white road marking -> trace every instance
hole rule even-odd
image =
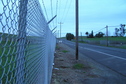
[[[95,50],[88,48],[83,48],[85,49],[99,53],[109,56],[123,60],[126,60],[126,58],[124,58],[117,56],[106,53]]]

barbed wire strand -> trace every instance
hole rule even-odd
[[[56,21],[56,27],[58,23],[57,19],[58,15],[57,14],[59,13],[57,13],[58,9],[58,0],[56,2],[56,13],[57,17],[56,18],[55,23]]]
[[[67,7],[67,11],[65,15],[63,20],[61,21],[64,22],[65,22],[67,16],[72,3],[72,0],[71,0],[69,4],[70,4],[68,8]]]
[[[48,22],[49,20],[46,8],[43,0],[42,1],[42,2],[44,9],[47,20]]]
[[[58,21],[60,21],[59,17],[62,15],[60,14],[61,8],[61,0],[59,0],[59,2],[58,6],[59,4],[57,12],[58,16],[57,19],[58,17]]]
[[[69,0],[66,0],[65,7],[63,13],[66,13],[65,12],[67,7],[68,1]],[[60,20],[61,22],[64,16],[64,14],[62,14],[61,20]]]
[[[45,14],[47,18],[48,19],[46,19],[48,23],[49,19],[48,14],[47,12],[45,4],[43,0],[42,1],[42,3],[44,8]],[[47,25],[50,27],[48,28],[52,28],[52,25],[51,24]]]
[[[52,19],[54,17],[53,14],[53,5],[52,0],[50,0],[51,12]],[[52,21],[53,27],[54,29],[54,21]]]

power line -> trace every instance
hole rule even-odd
[[[106,27],[102,28],[99,30],[93,33],[96,33],[104,29],[106,29],[104,28]]]
[[[61,15],[60,13],[61,9],[60,11],[61,7],[61,0],[59,0],[59,5],[58,3],[59,7],[58,5],[59,9],[60,10],[56,10],[58,11],[57,14],[58,12],[58,17],[62,16]]]
[[[119,27],[121,25],[117,25],[115,26],[107,26],[110,27]]]

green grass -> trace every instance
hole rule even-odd
[[[81,69],[84,68],[84,65],[79,63],[74,65],[73,64],[73,68],[77,69]]]
[[[89,40],[87,41],[96,41],[107,40],[107,38],[106,37],[98,38],[90,38],[82,37],[84,41],[79,41],[79,43],[88,43],[85,41]],[[108,41],[115,41],[122,42],[126,42],[126,37],[108,37]],[[124,49],[126,49],[126,45],[124,45],[116,46],[116,43],[114,47],[114,45],[112,46],[111,44],[107,47],[112,47]],[[107,46],[105,45],[100,45],[99,43],[100,46]],[[81,39],[80,37],[79,39]],[[98,44],[97,44],[97,45],[98,45]]]
[[[4,33],[0,33],[0,38],[2,38],[2,42],[0,39],[0,84],[2,83],[3,84],[15,84],[16,79],[15,74],[16,70],[15,72],[16,68],[17,60],[16,56],[17,52],[16,54],[17,48],[17,44],[14,40],[15,37],[16,39],[17,35]],[[29,38],[39,38],[41,37],[31,36],[26,37]],[[13,37],[13,41],[11,40]],[[24,66],[25,68],[25,63]],[[31,50],[30,52],[32,52]]]
[[[61,51],[64,53],[66,53],[70,51],[64,50]]]
[[[125,49],[126,49],[126,45],[122,45],[124,46],[120,46],[120,48]]]
[[[9,41],[8,42],[2,41],[0,44],[0,77],[2,80],[2,84],[3,84],[8,81],[10,81],[10,84],[12,84],[13,83],[15,79],[10,79],[14,76],[15,70],[14,71],[16,64],[15,62],[14,64],[15,58],[15,54],[12,53],[17,52],[14,50],[17,50],[13,47],[15,46],[11,46],[15,44],[14,43]]]
[[[108,40],[113,41],[126,41],[126,37],[108,37],[108,39]],[[83,40],[87,40],[94,41],[106,40],[107,38],[107,37],[97,38],[90,38],[82,37]],[[81,39],[80,37],[79,39]]]
[[[17,48],[17,43],[14,41],[10,40],[13,38],[13,40],[17,37],[17,35],[4,33],[0,33],[0,38],[2,38],[2,42],[0,39],[0,84],[2,83],[3,84],[15,84],[16,79],[15,74],[16,71],[14,70],[18,70],[16,68],[17,62],[17,57],[16,59],[17,52],[16,54]],[[29,52],[36,51],[38,50],[34,49],[34,45],[31,46],[30,44],[30,46],[32,50],[27,51]],[[25,60],[32,58],[30,57],[32,56],[37,57],[33,54],[24,58],[26,59]],[[28,36],[27,38],[39,38],[41,37],[33,36]],[[24,68],[26,65],[27,64],[24,64]],[[26,55],[26,52],[25,53]],[[36,55],[36,52],[35,53]]]
[[[126,49],[126,45],[122,45],[120,46],[107,46],[110,47],[118,48],[122,49]],[[104,45],[103,44],[103,46],[104,46]]]
[[[83,41],[79,41],[79,43],[88,43],[84,41]],[[74,42],[75,42],[75,41],[74,40]]]
[[[57,45],[56,44],[56,49],[60,49],[61,48]]]
[[[105,40],[107,39],[107,37],[97,38],[88,38],[85,36],[81,36],[83,37],[79,36],[80,41],[81,39],[86,40],[96,41]],[[126,41],[126,37],[113,37],[109,36],[108,39],[108,40],[113,41]],[[64,38],[65,40],[65,37],[61,37]]]

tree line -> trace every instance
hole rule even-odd
[[[97,35],[96,33],[94,37],[93,31],[92,29],[91,33],[87,32],[85,33],[87,37],[88,38],[92,38],[96,37],[100,38],[104,36],[105,34],[102,32],[98,32]]]
[[[125,26],[126,26],[125,24],[121,24],[120,27],[121,28],[115,28],[115,35],[116,37],[120,36],[124,36],[126,32]],[[93,30],[90,32],[92,33],[86,32],[85,33],[88,39],[89,38],[95,38],[93,37],[99,38],[103,37],[105,34],[103,32],[99,32],[94,35]],[[66,35],[66,39],[69,40],[70,40],[74,39],[74,35],[71,33],[67,33]]]
[[[93,29],[90,34],[88,32],[84,33],[87,35],[87,38],[91,38],[98,37],[98,38],[103,37],[104,33],[100,32],[98,32],[94,37],[93,33]],[[74,35],[71,33],[67,33],[66,35],[66,39],[69,40],[70,40],[74,39]]]

